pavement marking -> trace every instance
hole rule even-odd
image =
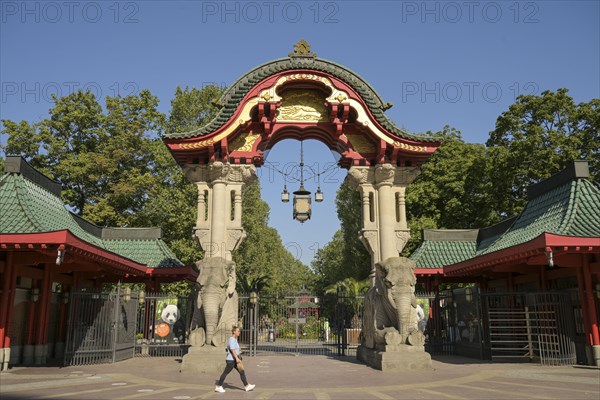
[[[137,392],[152,392],[155,390],[153,389],[141,389],[137,390]]]
[[[421,388],[417,388],[416,390],[424,392],[431,395],[435,396],[435,398],[440,397],[446,397],[452,399],[460,400],[464,400],[465,398],[466,397],[451,395],[443,392],[427,389]]]
[[[183,395],[185,396],[174,396],[173,399],[178,400],[186,400],[191,399],[191,396]]]
[[[93,384],[95,382],[83,377],[77,378],[65,378],[58,380],[46,381],[42,381],[26,383],[11,384],[7,385],[2,385],[2,389],[3,393],[23,391],[39,389],[49,389],[68,386],[89,385]]]
[[[195,399],[205,399],[213,397],[215,397],[218,395],[220,395],[220,393],[216,392],[214,392],[214,387],[211,391],[195,397],[192,398]]]
[[[82,390],[74,392],[67,393],[63,393],[51,395],[40,397],[41,398],[49,399],[54,398],[60,398],[74,396],[79,396],[83,394],[90,394],[94,393],[110,391],[111,390],[122,389],[122,387],[118,386],[114,387],[102,388],[86,390]],[[128,387],[131,388],[139,386],[141,385],[132,385]]]
[[[329,400],[331,399],[330,395],[326,392],[322,391],[318,391],[314,393],[316,398],[316,400]]]
[[[511,370],[507,371],[504,371],[503,376],[508,377],[516,377],[522,380],[524,379],[541,380],[547,380],[556,382],[575,383],[592,384],[596,384],[598,377],[588,377],[568,375],[561,375],[551,374],[543,372],[535,372],[529,371],[525,372],[517,370],[518,371]]]
[[[515,393],[509,392],[505,390],[500,389],[486,388],[475,386],[466,385],[462,385],[458,384],[459,385],[453,385],[453,387],[463,388],[469,390],[476,390],[488,392],[498,393],[503,394],[499,397],[513,398],[524,397],[538,399],[548,399],[548,396],[540,396],[532,394],[522,393],[521,392]]]
[[[513,382],[497,381],[499,380],[490,379],[489,382],[494,383],[510,385],[517,386],[528,387],[548,389],[556,390],[569,391],[573,391],[585,393],[589,393],[591,390],[580,389],[572,387],[573,386],[565,387],[551,386],[540,384],[539,385]],[[600,387],[596,386],[596,392],[600,392]]]
[[[178,386],[179,387],[170,387],[153,391],[154,392],[145,392],[132,395],[124,397],[119,398],[121,399],[126,399],[141,398],[145,396],[157,394],[165,393],[178,390],[181,390],[182,388]]]
[[[124,386],[129,384],[125,382],[118,382],[116,383],[112,383],[112,386]]]
[[[94,375],[95,376],[90,376],[86,378],[88,379],[100,379],[104,378],[102,376]]]
[[[388,395],[384,393],[377,391],[365,390],[362,392],[367,393],[379,399],[386,400],[394,400],[395,398]]]

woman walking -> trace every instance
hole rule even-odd
[[[215,388],[215,392],[225,393],[225,389],[222,386],[227,375],[235,368],[239,373],[242,381],[244,385],[245,391],[250,391],[254,389],[255,385],[249,384],[246,378],[244,368],[240,354],[241,352],[237,339],[240,335],[240,328],[234,326],[232,329],[232,335],[229,339],[228,344],[228,353],[226,357],[226,365],[225,369],[221,375],[216,387]]]

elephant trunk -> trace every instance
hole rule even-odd
[[[398,323],[398,331],[400,332],[403,342],[409,334],[410,319],[412,308],[412,291],[408,288],[395,288],[392,293],[393,298],[397,313]]]
[[[220,316],[220,305],[221,303],[219,293],[203,293],[202,296],[202,300],[205,323],[206,335],[206,345],[212,345],[212,341],[217,328]]]

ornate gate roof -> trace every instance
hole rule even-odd
[[[384,113],[392,104],[384,102],[372,87],[356,73],[345,67],[330,61],[317,58],[306,42],[300,41],[288,57],[274,60],[256,67],[239,78],[226,91],[218,102],[220,109],[216,117],[206,125],[191,131],[164,134],[164,140],[180,164],[202,164],[216,159],[230,162],[262,164],[262,152],[284,138],[293,137],[299,139],[313,138],[320,140],[342,155],[340,166],[369,165],[386,162],[409,166],[421,165],[436,149],[440,143],[426,136],[412,134],[396,126]],[[300,120],[295,116],[284,118],[281,110],[286,104],[307,110]],[[311,119],[311,112],[320,118]]]

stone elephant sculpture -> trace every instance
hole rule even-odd
[[[190,342],[193,346],[202,346],[206,345],[219,347],[223,347],[229,336],[232,326],[236,325],[238,310],[238,298],[236,290],[236,272],[235,263],[219,257],[214,257],[201,260],[196,263],[199,270],[199,275],[196,282],[198,293],[191,327]]]
[[[424,334],[418,329],[417,306],[416,299],[414,294],[416,281],[414,270],[415,265],[413,261],[404,257],[392,257],[376,264],[375,285],[369,289],[365,296],[365,307],[363,316],[362,345],[372,349],[384,346],[411,345],[416,346],[424,344]]]

